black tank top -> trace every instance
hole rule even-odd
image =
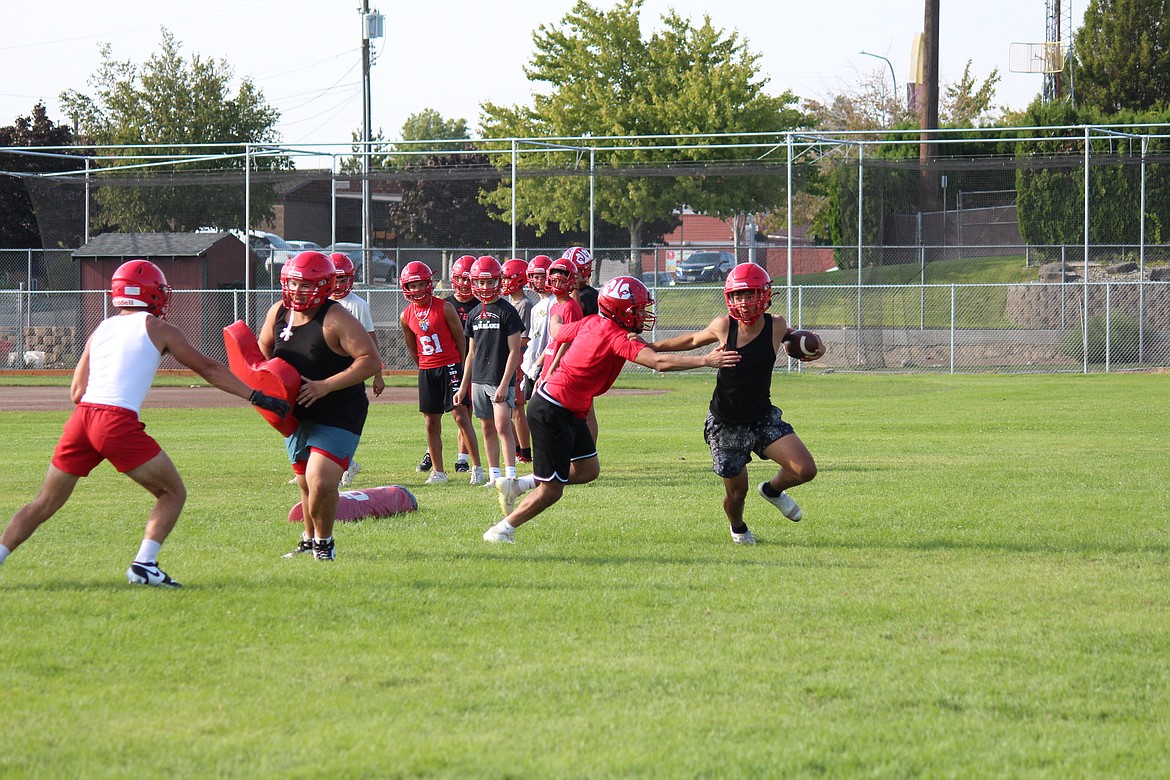
[[[765,313],[763,325],[760,334],[744,347],[737,347],[738,321],[729,317],[729,331],[726,349],[736,349],[742,357],[735,367],[718,369],[717,382],[710,406],[710,413],[720,421],[735,423],[748,423],[761,419],[771,411],[770,386],[776,354],[773,344],[773,321],[771,315]]]
[[[334,352],[328,345],[323,334],[323,325],[326,314],[337,301],[327,300],[308,323],[294,327],[288,326],[288,309],[278,308],[273,335],[275,345],[273,356],[288,361],[302,376],[315,380],[325,379],[347,369],[355,362],[352,357]],[[307,408],[297,403],[294,414],[300,420],[309,420],[361,434],[369,407],[363,382],[330,393]]]

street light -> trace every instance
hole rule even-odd
[[[884,60],[889,67],[893,86],[893,94],[895,99],[898,100],[898,94],[895,73],[893,66],[890,60],[884,56],[868,52],[863,50],[859,52],[862,55],[869,56],[883,60]]]

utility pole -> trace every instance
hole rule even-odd
[[[931,173],[931,165],[937,156],[938,100],[939,29],[940,9],[940,0],[925,0],[923,81],[920,108],[920,167],[922,179],[921,191],[923,198],[921,206],[924,210],[932,210],[935,189]]]
[[[361,165],[362,177],[362,256],[363,270],[362,277],[366,284],[370,284],[370,250],[372,243],[370,172],[371,111],[369,1],[362,0],[362,52],[362,161]]]

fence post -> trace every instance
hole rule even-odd
[[[919,246],[920,262],[920,331],[924,331],[925,327],[925,256],[924,247]]]
[[[1105,287],[1105,367],[1106,374],[1110,371],[1111,359],[1111,283],[1106,282]]]
[[[1140,237],[1139,254],[1139,271],[1138,290],[1139,294],[1138,309],[1138,360],[1140,364],[1145,362],[1144,338],[1145,310],[1144,299],[1145,277],[1145,251],[1146,239],[1145,235],[1146,213],[1146,159],[1149,136],[1143,136],[1141,151],[1140,202],[1140,214],[1139,233]]]
[[[950,323],[950,373],[955,374],[956,327],[956,285],[952,283],[951,288]]]

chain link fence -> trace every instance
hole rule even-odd
[[[140,254],[93,257],[73,252],[103,234],[184,236],[213,230],[242,239],[227,262],[198,254],[151,255],[177,284],[171,316],[207,354],[223,358],[221,328],[240,318],[255,326],[275,299],[280,264],[301,249],[283,238],[347,251],[359,261],[387,368],[410,369],[396,319],[404,304],[395,279],[404,263],[421,259],[446,283],[451,262],[460,255],[557,256],[567,245],[590,245],[597,259],[594,285],[626,272],[643,278],[657,300],[659,338],[704,326],[724,309],[720,278],[687,283],[679,264],[700,251],[766,266],[774,281],[773,312],[821,334],[830,349],[824,360],[808,365],[781,362],[779,370],[936,372],[1125,370],[1170,367],[1170,127],[1145,126],[939,130],[927,152],[918,133],[785,133],[719,137],[530,139],[399,143],[371,148],[375,171],[363,180],[350,146],[299,150],[270,145],[200,150],[155,147],[77,150],[77,170],[20,178],[46,248],[0,250],[0,362],[9,368],[73,368],[86,336],[107,312],[100,265]],[[30,150],[0,149],[0,167],[7,156]]]

